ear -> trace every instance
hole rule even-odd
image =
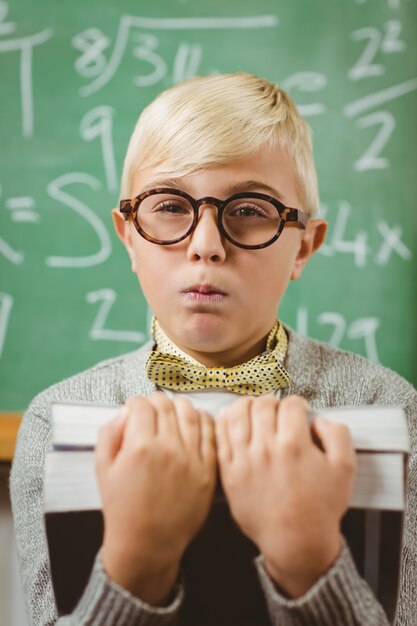
[[[321,246],[325,239],[328,224],[325,220],[319,219],[312,219],[308,221],[301,240],[300,245],[291,275],[291,280],[295,280],[299,279],[305,266],[311,257]]]
[[[127,251],[131,261],[131,267],[132,271],[136,273],[136,264],[133,246],[132,241],[132,233],[129,220],[127,222],[124,217],[116,207],[112,211],[112,216],[115,230],[120,240],[121,240]]]

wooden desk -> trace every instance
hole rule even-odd
[[[0,461],[11,461],[13,458],[18,428],[19,428],[22,417],[22,413],[4,413],[0,412]]]

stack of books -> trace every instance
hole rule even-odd
[[[360,407],[322,408],[318,412],[330,421],[346,424],[349,428],[357,455],[357,468],[350,509],[343,528],[349,544],[349,533],[355,536],[351,548],[358,568],[374,589],[389,615],[394,613],[400,563],[402,528],[402,516],[406,503],[407,465],[409,447],[408,428],[402,408],[370,405]],[[72,611],[88,580],[95,556],[101,544],[103,531],[100,494],[95,474],[94,451],[100,426],[120,414],[120,407],[83,404],[52,404],[52,441],[46,457],[44,492],[44,510],[52,576],[59,614],[65,614]],[[186,555],[185,563],[193,562],[193,544],[199,546],[194,551],[198,558],[207,553],[198,542],[204,540],[197,537]],[[386,565],[386,557],[394,561],[389,564],[391,581],[381,580],[381,567]],[[388,531],[390,542],[390,555],[386,556],[381,551]],[[248,550],[248,564],[256,553],[256,548],[242,543]],[[229,543],[233,543],[233,535],[241,532],[231,526]],[[387,527],[381,512],[390,512]],[[360,534],[362,539],[358,541],[358,526],[362,526]],[[218,626],[223,623],[216,617]],[[240,541],[251,543],[243,537]],[[359,510],[355,518],[353,510]]]

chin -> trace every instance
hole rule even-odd
[[[199,349],[210,348],[210,351],[217,351],[222,349],[221,344],[224,342],[225,334],[230,337],[230,333],[226,333],[225,320],[218,316],[201,312],[189,316],[181,326],[176,334],[186,344],[195,349]]]

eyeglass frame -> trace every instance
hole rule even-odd
[[[195,229],[198,223],[199,207],[205,204],[216,206],[218,214],[217,221],[219,232],[235,246],[245,249],[262,249],[268,247],[278,239],[285,227],[296,227],[305,229],[309,217],[304,211],[286,206],[276,198],[259,192],[239,192],[224,200],[209,196],[198,199],[194,198],[182,190],[162,187],[148,190],[131,199],[121,200],[119,204],[119,209],[126,221],[132,220],[138,233],[146,240],[159,245],[172,245],[186,239]],[[229,235],[223,225],[222,216],[224,208],[231,202],[240,198],[257,199],[267,201],[277,209],[281,221],[274,237],[264,243],[251,245],[237,242]],[[140,205],[146,198],[158,194],[173,194],[188,200],[193,208],[194,214],[191,226],[183,236],[174,240],[159,240],[152,237],[142,229],[136,218]]]

